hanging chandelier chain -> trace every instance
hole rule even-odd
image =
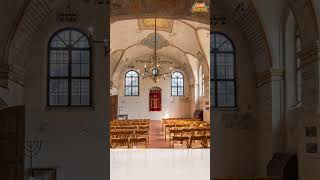
[[[150,56],[151,58],[150,57],[151,62],[147,65],[144,66],[144,73],[142,74],[139,73],[139,69],[138,71],[139,75],[141,75],[143,79],[146,78],[150,78],[156,83],[161,78],[165,79],[166,75],[173,73],[171,72],[172,68],[170,66],[170,71],[168,72],[162,72],[163,67],[160,67],[160,65],[158,59],[158,57],[160,61],[160,59],[157,55],[157,19],[155,16],[154,23],[154,57]]]

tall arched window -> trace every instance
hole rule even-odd
[[[139,76],[137,72],[132,70],[128,71],[125,75],[125,96],[139,96]]]
[[[210,63],[211,75],[211,81],[212,103],[214,108],[231,108],[236,107],[236,52],[233,43],[225,34],[217,32],[213,32],[211,35],[211,60],[214,61]]]
[[[296,28],[296,51],[295,49],[296,57],[296,94],[296,101],[298,105],[301,101],[301,83],[302,76],[301,67],[301,61],[298,55],[298,54],[301,50],[301,43],[300,36],[298,28]]]
[[[199,75],[198,73],[199,81],[199,88],[200,96],[204,96],[204,77],[202,65],[200,65],[199,70]]]
[[[91,93],[91,73],[91,45],[87,36],[83,33],[76,29],[64,29],[55,33],[51,38],[48,45],[48,80],[47,105],[59,107],[88,106],[92,106]]]
[[[174,96],[183,96],[184,94],[184,78],[182,73],[178,72],[174,72],[171,76],[171,95]]]

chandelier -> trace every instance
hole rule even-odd
[[[166,77],[171,75],[172,68],[170,67],[168,72],[165,68],[165,67],[160,64],[161,59],[157,55],[157,18],[155,18],[154,24],[155,22],[154,29],[154,53],[153,55],[149,57],[149,62],[148,64],[144,66],[144,72],[142,73],[141,74],[139,69],[137,70],[139,74],[143,79],[148,78],[152,79],[154,83],[157,83],[160,79],[164,79],[164,81]]]

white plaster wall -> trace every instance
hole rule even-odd
[[[257,117],[255,116],[256,108],[257,89],[255,87],[255,65],[250,53],[246,39],[234,24],[228,20],[227,25],[221,26],[217,26],[214,31],[222,32],[228,35],[234,42],[236,49],[237,91],[237,97],[238,107],[234,109],[211,109],[211,122],[213,130],[213,166],[214,177],[246,177],[255,176],[258,162],[257,155],[257,143],[256,138],[258,134],[257,127]],[[242,123],[246,124],[248,128],[241,128]],[[248,118],[244,115],[249,114]],[[248,106],[250,106],[250,110],[248,110]]]
[[[124,81],[125,73],[131,69],[124,69],[119,77],[118,82],[119,82],[118,89],[118,107],[119,105],[118,114],[128,114],[128,119],[142,119],[140,118],[155,120],[160,120],[163,118],[188,118],[193,117],[193,112],[191,111],[192,103],[194,103],[192,95],[188,76],[183,71],[178,70],[184,74],[184,96],[180,97],[176,96],[171,96],[171,78],[161,79],[159,82],[155,83],[149,78],[145,79],[140,78],[139,83],[139,96],[124,96]],[[162,97],[161,101],[162,109],[158,112],[153,112],[149,111],[149,92],[152,87],[157,87],[161,88],[161,93]]]
[[[77,27],[86,33],[89,26],[95,27],[94,38],[101,38],[106,32],[105,7],[88,7],[88,4],[77,3],[73,3],[73,7],[79,10],[80,19],[79,23],[73,24],[61,24],[56,22],[56,14],[54,11],[33,37],[31,52],[31,56],[28,62],[25,83],[26,126],[26,138],[31,140],[42,139],[44,143],[39,155],[34,160],[34,168],[45,167],[57,167],[57,179],[62,180],[66,180],[75,179],[79,180],[98,179],[107,179],[107,150],[105,146],[106,139],[105,139],[108,114],[108,97],[109,97],[107,85],[108,81],[109,69],[104,54],[104,50],[102,46],[94,45],[93,58],[93,71],[95,75],[93,77],[93,108],[76,108],[50,109],[46,108],[47,76],[47,43],[52,34],[57,30],[64,27]],[[28,159],[26,159],[26,168],[28,168]],[[65,10],[63,5],[61,10]],[[91,21],[94,16],[95,21]]]

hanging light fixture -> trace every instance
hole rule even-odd
[[[146,78],[150,78],[152,79],[154,83],[156,83],[161,79],[165,79],[167,76],[168,74],[170,77],[172,69],[170,66],[169,71],[166,71],[165,67],[161,66],[160,61],[160,57],[157,56],[157,20],[156,17],[154,22],[155,24],[154,32],[155,30],[154,37],[154,55],[149,57],[149,61],[150,63],[144,66],[144,72],[142,73],[138,70],[139,75],[144,79]]]

